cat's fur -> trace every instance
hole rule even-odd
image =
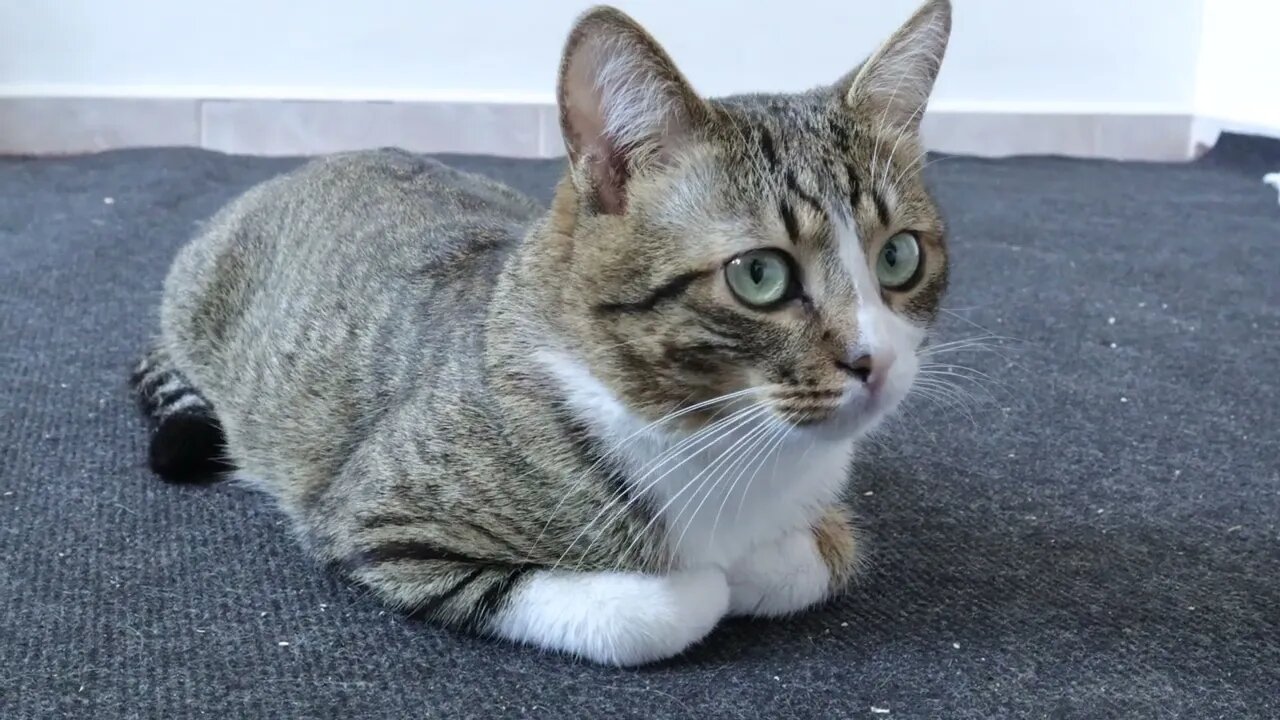
[[[919,178],[919,120],[941,61],[949,29],[949,3],[930,0],[872,57],[835,85],[800,94],[700,100],[654,40],[616,9],[598,8],[582,16],[569,37],[560,74],[559,101],[570,165],[548,213],[507,187],[399,151],[356,153],[323,159],[253,189],[227,207],[179,254],[165,283],[160,342],[136,373],[140,395],[158,422],[152,465],[170,479],[188,479],[219,459],[278,501],[309,548],[387,601],[418,616],[608,663],[634,664],[671,656],[702,638],[727,614],[782,615],[815,605],[843,587],[857,561],[855,538],[840,500],[854,441],[896,405],[913,381],[920,347],[947,280],[942,221]],[[722,267],[737,253],[760,247],[779,247],[796,258],[804,296],[768,311],[746,308],[728,289]],[[875,278],[874,261],[887,237],[914,232],[925,252],[920,281],[907,292],[886,291]]]

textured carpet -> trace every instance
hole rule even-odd
[[[184,150],[131,151],[62,159],[0,159],[0,718],[589,717],[1280,718],[1280,207],[1260,176],[1280,167],[1280,143],[1227,136],[1209,156],[1189,165],[1130,164],[1038,158],[999,161],[951,158],[928,169],[953,228],[954,282],[943,340],[986,334],[1007,336],[998,351],[953,356],[990,377],[958,381],[973,397],[957,408],[919,396],[859,462],[850,492],[871,544],[872,565],[850,596],[789,622],[730,622],[689,655],[655,668],[620,672],[435,629],[400,618],[306,560],[265,498],[234,487],[174,488],[153,479],[143,467],[145,433],[123,381],[149,335],[166,264],[197,223],[243,188],[297,163]],[[455,165],[499,177],[546,200],[559,163],[450,157]]]

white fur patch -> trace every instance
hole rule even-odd
[[[490,630],[498,636],[546,649],[569,653],[599,663],[624,666],[636,665],[675,656],[706,636],[724,615],[728,607],[729,589],[723,572],[714,568],[677,572],[664,577],[625,572],[580,573],[564,570],[539,571],[531,575],[514,593],[508,606],[494,619]]]
[[[652,142],[663,135],[669,120],[676,115],[674,103],[646,60],[637,56],[635,48],[619,40],[599,40],[599,56],[595,80],[596,90],[599,94],[605,133],[621,147],[639,147]]]
[[[836,500],[846,481],[855,438],[827,437],[782,425],[771,413],[749,411],[692,443],[684,436],[651,424],[634,414],[582,364],[565,354],[545,352],[536,358],[563,384],[569,402],[599,437],[616,444],[615,451],[623,462],[635,497],[645,497],[659,512],[654,527],[665,531],[665,540],[675,560],[673,568],[729,567],[754,547],[780,538],[792,529],[807,527],[823,508]]]
[[[204,399],[194,393],[190,393],[180,398],[175,402],[165,407],[164,410],[165,415],[178,413],[193,407],[205,407]]]
[[[893,410],[906,395],[914,381],[919,365],[916,352],[925,337],[925,331],[888,307],[880,296],[880,287],[856,230],[847,221],[839,220],[834,223],[841,260],[852,281],[857,297],[858,340],[852,354],[865,353],[889,359],[892,363],[881,393],[880,416]]]
[[[158,395],[167,395],[172,394],[186,387],[185,381],[176,377],[169,380],[159,387],[154,393]]]
[[[779,540],[760,547],[743,558],[730,569],[728,576],[730,587],[730,615],[777,616],[794,613],[817,604],[827,597],[830,587],[830,572],[820,554],[813,532],[806,527],[791,532]]]

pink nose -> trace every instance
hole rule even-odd
[[[888,353],[875,355],[864,353],[858,355],[850,362],[838,361],[837,365],[849,375],[872,391],[877,391],[884,383],[893,360],[893,356]]]

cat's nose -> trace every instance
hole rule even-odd
[[[883,384],[893,360],[892,354],[886,353],[856,353],[853,358],[847,361],[838,361],[837,365],[846,373],[873,391],[877,390]]]
[[[837,365],[848,374],[860,382],[865,383],[869,380],[874,366],[873,357],[869,354],[863,354],[856,357],[850,362],[838,361]]]

